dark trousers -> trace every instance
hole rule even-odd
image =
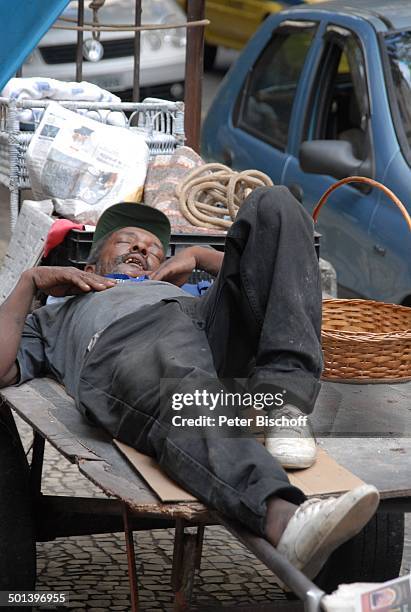
[[[183,417],[211,416],[208,407],[192,406],[176,414],[171,404],[170,397],[205,389],[218,394],[223,388],[221,379],[247,377],[250,392],[284,390],[286,400],[298,405],[307,413],[312,410],[318,391],[322,361],[320,348],[321,296],[319,272],[314,249],[312,220],[285,187],[256,189],[243,206],[227,236],[224,263],[216,282],[203,298],[182,298],[164,301],[122,318],[105,330],[87,357],[81,374],[77,401],[86,416],[105,428],[115,437],[156,458],[162,468],[175,480],[208,505],[243,523],[260,535],[265,535],[266,499],[274,495],[298,504],[305,500],[302,492],[290,484],[284,471],[257,440],[238,431],[221,427],[193,427],[186,429],[173,426],[172,417],[179,414]],[[224,414],[234,416],[236,410],[225,407]],[[212,415],[218,417],[219,406]]]

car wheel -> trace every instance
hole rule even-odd
[[[29,471],[27,462],[18,432],[10,410],[5,404],[0,404],[0,560],[0,591],[33,590],[35,586],[36,570],[36,559],[35,534],[29,483]],[[1,608],[10,611],[15,608]],[[32,608],[19,608],[26,611]]]
[[[404,515],[400,513],[377,513],[361,532],[337,549],[331,556],[319,574],[313,581],[317,586],[327,593],[331,593],[337,589],[340,584],[359,582],[383,582],[398,577],[402,562],[404,542]],[[294,600],[298,599],[294,593],[286,592],[285,594],[288,600]]]
[[[328,561],[314,581],[321,589],[329,593],[337,589],[339,584],[357,582],[383,582],[398,577],[402,561],[404,541],[404,515],[400,513],[377,513],[360,533],[337,549],[330,557]]]
[[[205,43],[204,48],[204,70],[205,70],[209,71],[213,69],[215,63],[217,52],[217,46],[211,45]]]

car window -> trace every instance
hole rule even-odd
[[[285,150],[287,143],[289,127],[293,104],[299,80],[309,48],[316,31],[316,24],[309,22],[300,22],[294,26],[288,23],[275,30],[270,41],[263,51],[250,72],[246,85],[241,96],[240,108],[237,125],[273,145],[280,150]]]
[[[397,132],[403,150],[410,164],[411,164],[411,31],[399,31],[389,33],[384,35],[382,47],[386,66],[386,75],[391,105],[394,111],[393,114]]]
[[[325,47],[319,65],[320,67],[313,90],[314,94],[311,106],[311,110],[306,116],[311,118],[306,125],[304,140],[320,139],[325,140],[343,140],[351,143],[353,156],[360,160],[367,160],[371,153],[368,130],[369,110],[369,99],[364,55],[359,40],[352,32],[336,26],[329,28],[325,36]]]

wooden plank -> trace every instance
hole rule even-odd
[[[411,437],[411,382],[398,384],[349,384],[324,382],[312,416],[312,422],[318,436],[327,436],[351,438]]]
[[[79,458],[84,459],[101,460],[101,458],[81,444],[53,415],[53,405],[37,393],[35,389],[27,385],[23,385],[19,387],[10,387],[3,389],[1,395],[8,405],[18,413],[24,420],[44,437],[60,452],[69,460],[73,463]]]
[[[199,502],[191,502],[163,503],[159,501],[158,497],[151,493],[145,484],[140,479],[136,472],[136,484],[117,475],[113,478],[108,465],[101,462],[80,461],[79,466],[80,472],[105,491],[106,494],[115,496],[126,502],[130,509],[139,514],[145,516],[164,518],[183,518],[190,521],[211,523],[215,522],[204,505]],[[142,492],[140,489],[140,483],[144,487]]]
[[[373,484],[379,489],[382,498],[409,497],[411,492],[411,383],[391,384],[348,384],[324,382],[311,419],[320,444],[342,465],[367,483]]]
[[[144,481],[115,447],[109,434],[87,422],[75,406],[74,400],[66,394],[63,387],[51,379],[43,378],[31,381],[19,387],[9,387],[1,390],[0,397],[30,425],[38,431],[60,452],[69,460],[78,464],[80,472],[96,485],[107,495],[111,495],[127,502],[133,510],[148,516],[165,517],[181,516],[192,521],[197,515],[202,522],[207,513],[205,508],[200,502],[168,505],[162,503],[159,499],[148,487]]]
[[[339,463],[366,482],[377,487],[382,499],[386,499],[411,496],[411,440],[407,438],[399,439],[379,438],[359,439],[337,438],[321,438],[319,442]]]
[[[384,498],[406,497],[411,495],[411,439],[407,437],[411,423],[411,384],[391,385],[351,385],[325,382],[312,418],[320,443],[339,463],[361,479],[376,485]],[[114,447],[110,436],[98,428],[91,426],[76,409],[73,401],[57,383],[48,379],[39,379],[18,387],[3,389],[0,396],[28,422],[69,459],[78,463],[80,471],[106,493],[126,500],[136,511],[169,516],[202,517],[205,511],[204,506],[195,502],[191,503],[162,504],[154,493],[150,491],[144,481]],[[370,431],[384,432],[384,437],[370,437]],[[393,432],[400,432],[405,437],[392,437]]]

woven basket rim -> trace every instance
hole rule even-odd
[[[372,300],[356,298],[351,299],[349,298],[323,298],[323,304],[334,303],[337,305],[342,303],[351,304],[370,305],[373,307],[375,306],[380,308],[391,307],[400,310],[405,311],[409,311],[410,309],[408,306],[387,302]]]
[[[398,377],[394,377],[388,376],[384,378],[376,378],[370,377],[365,375],[361,377],[346,378],[334,376],[327,373],[321,375],[321,380],[331,382],[345,384],[354,384],[358,385],[367,384],[396,384],[411,383],[411,376]]]
[[[397,330],[393,329],[388,332],[375,332],[361,331],[350,329],[336,329],[332,327],[328,327],[328,322],[323,317],[322,328],[322,333],[323,337],[337,339],[339,338],[343,341],[352,340],[360,342],[369,342],[371,343],[385,341],[406,340],[411,339],[411,328]],[[409,307],[390,303],[361,299],[350,299],[328,298],[323,300],[323,306],[334,305],[344,311],[345,306],[353,307],[354,306],[363,306],[368,309],[381,310],[385,311],[390,310],[400,312],[411,314],[411,310]]]
[[[327,329],[327,327],[322,327],[322,336],[335,339],[339,337],[344,341],[350,339],[360,342],[381,342],[382,340],[389,341],[411,339],[411,329],[398,332],[364,332],[349,330],[343,330]]]

